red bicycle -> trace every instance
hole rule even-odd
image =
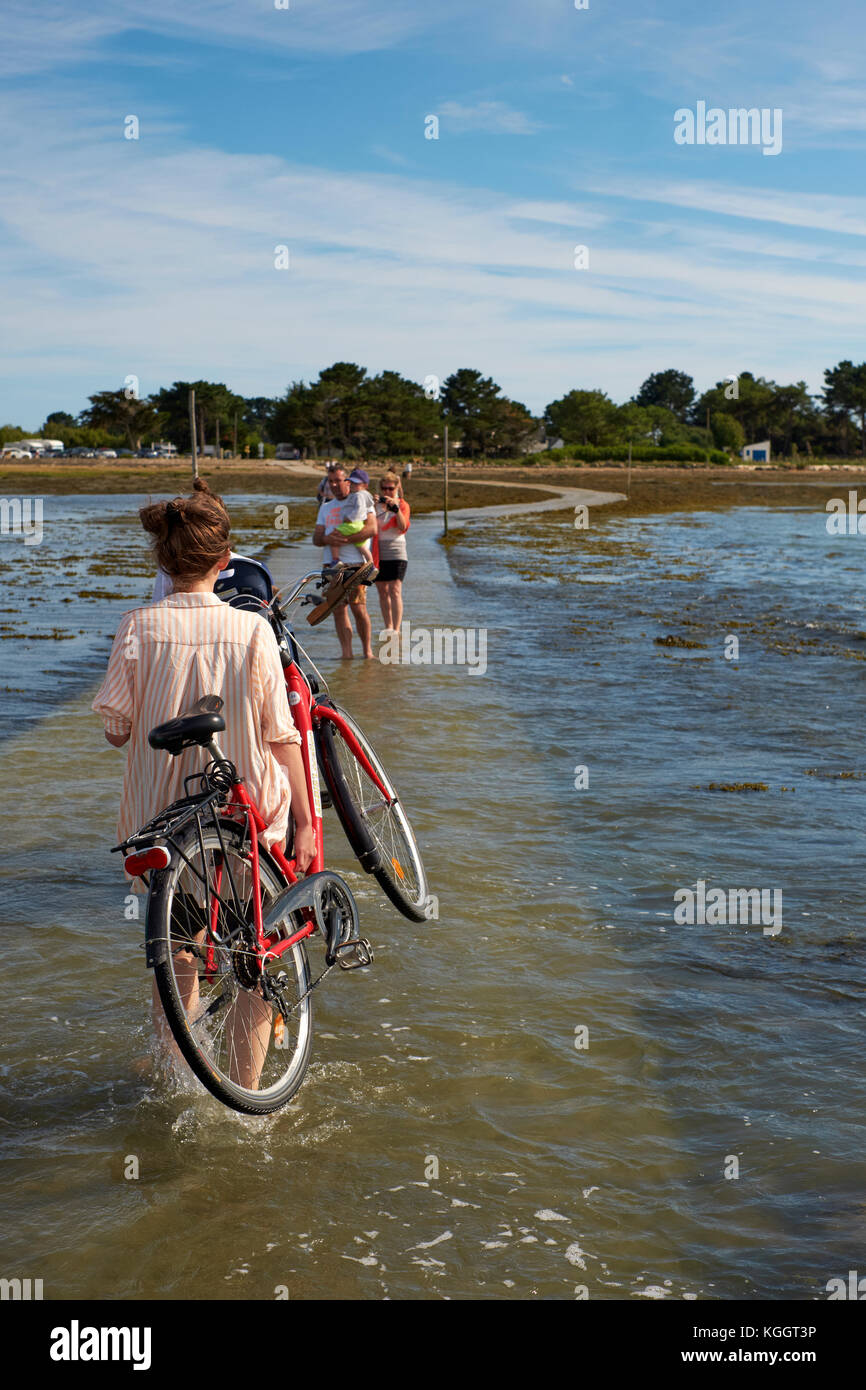
[[[188,711],[149,732],[150,745],[173,756],[197,744],[209,758],[202,772],[186,779],[184,795],[119,846],[127,873],[143,878],[148,888],[145,924],[146,954],[169,1025],[180,1050],[196,1076],[221,1101],[242,1113],[267,1113],[285,1105],[304,1080],[312,1045],[312,991],[336,964],[346,971],[372,964],[370,941],[360,936],[357,905],[345,879],[324,867],[323,803],[333,807],[362,868],[376,878],[394,905],[409,919],[420,923],[430,914],[427,881],[416,839],[390,778],[357,724],[329,698],[324,680],[298,642],[284,611],[313,579],[325,585],[318,570],[305,575],[285,601],[263,589],[249,562],[235,563],[235,572],[218,586],[227,601],[265,613],[279,644],[292,716],[299,731],[317,850],[306,876],[299,880],[295,862],[275,845],[267,851],[257,839],[265,824],[237,769],[221,752],[215,736],[225,728],[220,696],[207,695]],[[318,933],[324,940],[325,968],[312,980],[306,944]],[[328,606],[308,594],[320,622]]]

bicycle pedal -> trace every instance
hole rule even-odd
[[[374,957],[370,941],[365,938],[355,938],[336,946],[333,953],[337,964],[344,970],[352,970],[372,965]]]

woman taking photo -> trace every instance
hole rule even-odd
[[[385,630],[399,632],[403,613],[402,584],[407,568],[406,533],[410,525],[410,507],[402,498],[399,478],[395,472],[389,471],[380,480],[376,509],[378,531],[374,545],[374,559],[379,571],[376,581]]]
[[[226,728],[220,738],[224,753],[241,771],[266,823],[260,837],[265,847],[286,840],[290,809],[296,827],[292,852],[301,875],[314,859],[315,843],[298,733],[290,714],[284,678],[274,634],[263,616],[227,605],[213,591],[218,576],[230,560],[230,521],[222,501],[205,490],[140,509],[141,525],[152,536],[155,559],[172,583],[170,596],[125,614],[115,636],[106,675],[91,707],[102,716],[106,738],[115,748],[129,744],[116,834],[121,842],[184,793],[184,778],[204,767],[200,748],[192,748],[175,757],[149,747],[148,731],[183,713],[204,695],[222,695]],[[196,986],[195,961],[189,956],[190,990]]]

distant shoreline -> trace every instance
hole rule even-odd
[[[717,508],[733,505],[815,505],[822,510],[827,496],[846,496],[849,489],[866,488],[866,468],[862,465],[812,465],[806,468],[686,465],[638,465],[550,466],[534,460],[529,464],[449,462],[449,511],[535,504],[542,500],[567,507],[571,502],[561,494],[580,488],[596,494],[617,494],[616,498],[604,498],[603,512],[609,516]],[[189,490],[191,478],[190,459],[144,462],[132,465],[113,460],[70,464],[49,461],[0,466],[0,496],[72,495],[101,493],[171,495]],[[216,492],[279,497],[289,492],[312,499],[325,465],[308,461],[238,460],[215,462],[207,458],[200,463],[200,473]],[[442,465],[416,465],[404,491],[416,515],[442,511]],[[378,469],[371,473],[374,488]]]

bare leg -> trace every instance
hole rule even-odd
[[[372,625],[370,617],[365,605],[355,604],[352,608],[359,637],[362,643],[363,657],[368,658],[373,658],[374,654],[372,650],[371,640],[372,634]]]
[[[181,1001],[188,1015],[196,1012],[199,1000],[199,989],[196,959],[190,952],[180,951],[173,957],[175,977]],[[158,991],[155,976],[152,983],[152,1016],[154,1027],[158,1041],[178,1063],[184,1061],[169,1026]],[[199,944],[204,940],[204,932],[200,932],[195,940]]]
[[[390,584],[385,582],[376,584],[382,615],[383,627],[386,631],[392,629],[391,614],[391,607]]]
[[[260,996],[240,989],[226,1016],[226,1032],[229,1048],[228,1070],[231,1077],[237,1084],[253,1090],[258,1089],[261,1071],[268,1050],[272,1021],[272,1007]],[[180,997],[188,1016],[195,1017],[199,1000],[198,974],[195,959],[189,952],[179,952],[174,958],[174,969]],[[167,1021],[154,979],[152,992],[154,1025],[158,1040],[175,1062],[185,1063]],[[199,943],[205,938],[202,932],[197,939]]]
[[[337,633],[341,648],[342,658],[347,659],[352,659],[352,629],[345,606],[342,606],[334,610],[333,614]]]
[[[399,632],[401,627],[403,612],[402,587],[402,581],[398,579],[390,582],[387,587],[391,590],[391,613],[392,621],[391,625],[394,630]]]
[[[227,1019],[227,1030],[230,1051],[229,1066],[230,1075],[237,1084],[248,1089],[257,1090],[270,1039],[272,1016],[272,1007],[259,995],[240,989],[228,1012]]]

